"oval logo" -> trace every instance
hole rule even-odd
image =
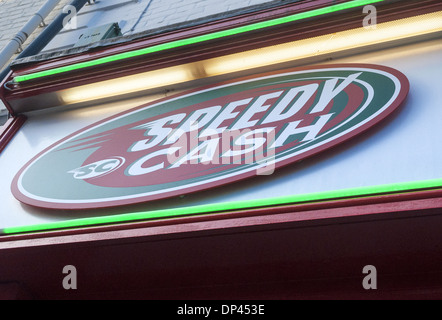
[[[33,206],[56,209],[78,209],[99,208],[133,204],[181,195],[223,185],[254,176],[271,174],[277,169],[326,150],[368,129],[392,113],[405,99],[409,90],[408,80],[402,73],[390,68],[373,65],[348,65],[320,66],[287,70],[234,80],[180,94],[121,113],[78,131],[44,150],[20,170],[12,184],[12,192],[18,200]]]

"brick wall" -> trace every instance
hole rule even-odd
[[[272,2],[267,0],[222,0],[224,1],[216,0],[153,0],[147,13],[140,22],[141,28],[148,29],[152,29],[156,27],[160,27],[171,24],[185,22],[192,20],[201,18],[212,15],[247,7],[268,2]]]
[[[128,35],[146,31],[171,25],[183,23],[217,14],[261,4],[265,3],[274,2],[275,0],[164,0],[101,0],[92,5],[85,6],[77,15],[77,27],[73,30],[66,30],[59,34],[54,40],[45,50],[63,49],[71,47],[80,38],[87,28],[104,25],[112,23],[118,23],[121,28],[124,35]],[[282,0],[276,0],[278,2]]]

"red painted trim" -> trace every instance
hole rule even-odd
[[[435,297],[442,292],[441,260],[437,258],[441,255],[442,189],[423,192],[314,204],[273,208],[268,212],[261,208],[261,215],[226,218],[210,221],[184,220],[179,224],[136,225],[132,224],[120,229],[93,228],[84,233],[72,231],[0,238],[0,283],[19,283],[37,299],[133,298],[148,299],[275,299],[307,298],[334,299],[345,298],[380,298]],[[362,289],[362,268],[367,265],[375,265],[378,271],[378,290],[368,293]],[[67,264],[77,267],[79,282],[79,290],[67,291],[62,288],[63,268]]]
[[[0,79],[0,99],[3,103],[7,109],[10,114],[14,115],[14,112],[12,108],[6,98],[5,98],[7,94],[11,94],[11,92],[7,92],[7,88],[6,90],[5,85],[12,77],[13,72],[12,69],[4,79]]]
[[[19,116],[8,119],[4,126],[0,127],[0,153],[3,151],[14,136],[25,122],[26,121],[26,117],[24,115],[20,115],[22,116]]]

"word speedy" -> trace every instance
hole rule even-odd
[[[167,168],[176,168],[191,161],[199,163],[216,163],[219,158],[228,158],[247,154],[263,148],[267,151],[282,147],[295,135],[303,135],[301,142],[309,141],[315,139],[334,114],[331,113],[320,115],[309,125],[302,126],[303,119],[287,122],[291,118],[298,115],[308,101],[317,94],[319,87],[317,82],[285,90],[281,90],[256,97],[233,101],[224,106],[217,105],[195,110],[190,114],[180,113],[169,116],[134,127],[133,130],[145,130],[144,136],[149,137],[136,142],[129,147],[128,152],[141,152],[160,146],[165,147],[146,154],[130,165],[125,174],[132,176],[142,175],[165,168],[165,162],[158,162],[154,165],[146,165],[154,158],[167,156],[170,164]],[[356,73],[347,77],[338,85],[339,78],[333,78],[325,81],[316,103],[307,114],[311,115],[323,112],[332,100],[358,77],[362,73]],[[193,132],[195,133],[190,139],[187,135]],[[260,114],[265,114],[262,118],[256,116]],[[232,149],[232,140],[236,149]],[[176,124],[176,128],[171,127]]]

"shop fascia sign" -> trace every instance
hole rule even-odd
[[[270,174],[284,166],[295,165],[298,161],[327,150],[371,128],[396,110],[407,96],[409,89],[408,79],[397,70],[377,65],[345,64],[309,67],[257,75],[208,86],[163,99],[116,115],[80,130],[47,148],[26,164],[17,174],[12,184],[12,192],[18,200],[33,206],[55,209],[88,209],[128,205],[179,196],[229,184],[243,179]]]

